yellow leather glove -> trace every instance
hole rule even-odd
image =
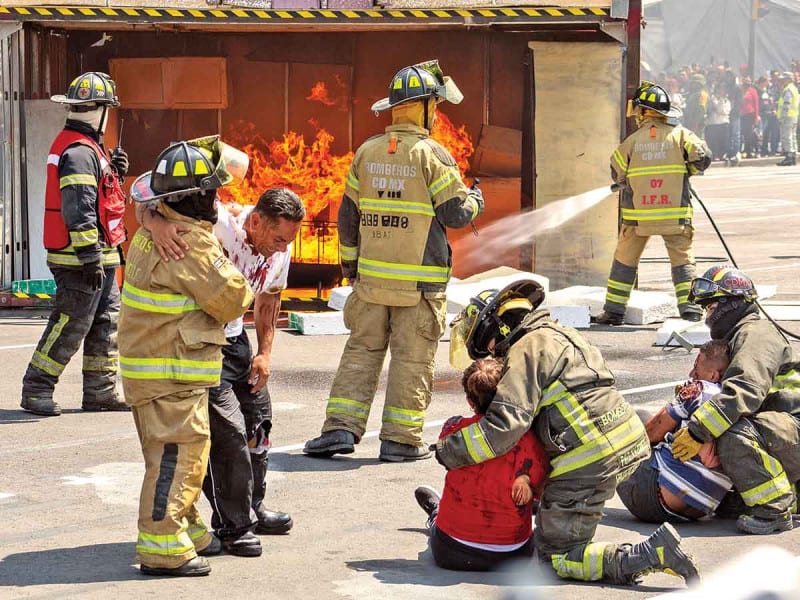
[[[684,427],[675,434],[672,443],[672,451],[673,457],[684,463],[697,455],[702,445],[701,441],[696,440],[687,427]]]

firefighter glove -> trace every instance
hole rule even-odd
[[[129,161],[127,153],[120,147],[115,147],[111,153],[111,163],[120,177],[124,177],[128,173],[129,167]]]
[[[478,207],[478,211],[475,217],[479,216],[483,212],[485,204],[482,192],[479,188],[473,185],[469,191],[469,197],[473,199],[476,203]]]
[[[697,455],[703,443],[692,434],[688,427],[684,427],[675,434],[672,443],[672,451],[673,457],[684,463]]]
[[[96,291],[102,288],[105,277],[105,272],[99,260],[98,262],[87,263],[83,265],[83,269],[82,280],[85,286],[93,291]]]
[[[439,464],[449,471],[449,467],[445,463],[441,457],[438,444],[431,444],[428,449],[433,452],[436,460]]]

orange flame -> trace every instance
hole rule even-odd
[[[312,122],[317,129],[314,139],[309,146],[301,134],[289,130],[280,140],[267,141],[256,132],[254,124],[243,121],[232,123],[225,141],[247,153],[250,158],[250,167],[247,178],[241,184],[220,189],[221,200],[253,205],[265,190],[274,187],[286,187],[298,194],[306,205],[307,217],[294,244],[294,261],[329,264],[339,264],[338,235],[335,222],[344,191],[347,172],[353,157],[353,151],[337,156],[330,151],[334,137],[326,130]],[[443,112],[439,112],[431,136],[451,152],[463,176],[469,170],[469,159],[475,149],[465,126],[456,128]],[[348,98],[331,100],[324,82],[317,82],[306,99],[321,102],[328,106],[340,104],[347,106]]]

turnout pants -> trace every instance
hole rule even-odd
[[[620,231],[611,270],[607,284],[607,290],[604,311],[614,314],[624,314],[638,273],[638,265],[647,242],[651,236],[639,234],[636,226],[623,224]],[[661,235],[667,250],[671,265],[671,274],[679,311],[682,316],[687,312],[702,312],[697,305],[687,301],[692,279],[696,276],[695,262],[692,250],[693,226],[685,225],[681,233],[669,235]]]
[[[212,508],[212,527],[221,538],[238,537],[258,522],[254,509],[260,506],[265,496],[268,459],[269,436],[271,428],[271,401],[266,387],[254,394],[248,381],[252,360],[251,347],[246,332],[242,331],[238,337],[228,339],[229,345],[222,347],[223,361],[220,386],[210,389],[209,404],[211,447],[208,472],[203,483],[203,491]]]
[[[626,551],[625,546],[610,543],[593,541],[597,526],[602,519],[604,503],[614,496],[617,485],[626,479],[649,454],[649,446],[643,427],[641,434],[632,439],[624,449],[601,460],[549,479],[546,483],[536,516],[533,535],[534,547],[539,558],[550,563],[559,577],[585,581],[606,580],[621,584],[630,582],[630,574],[623,572],[623,558]]]
[[[742,418],[736,422],[717,439],[717,449],[723,471],[728,475],[747,506],[751,515],[763,518],[772,518],[792,507],[795,500],[795,484],[800,478],[800,421],[789,413],[768,411]]]
[[[117,328],[120,306],[120,292],[116,281],[114,268],[105,268],[105,280],[101,289],[96,291],[88,289],[83,282],[81,269],[50,266],[57,286],[55,305],[45,329],[24,375],[22,393],[23,398],[39,397],[52,399],[56,383],[71,359],[83,343],[83,400],[102,401],[116,398],[116,379],[118,367]]]
[[[156,568],[177,568],[197,555],[197,550],[204,550],[212,540],[195,507],[206,470],[209,450],[208,391],[204,388],[173,393],[131,408],[141,444],[145,463],[145,474],[140,497],[136,559],[141,564]]]
[[[323,432],[340,429],[351,431],[359,441],[364,433],[388,347],[391,351],[380,439],[416,446],[423,446],[422,430],[426,410],[430,402],[433,382],[435,353],[445,325],[445,299],[422,297],[418,305],[407,307],[388,306],[365,302],[354,292],[348,297],[343,314],[344,320],[351,333],[343,352],[328,400]]]

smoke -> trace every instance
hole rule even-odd
[[[526,244],[532,243],[537,236],[549,230],[559,227],[577,215],[593,207],[612,193],[610,186],[605,186],[554,202],[534,211],[511,215],[482,228],[478,237],[467,235],[455,242],[454,247],[459,253],[459,260],[467,262],[484,264],[495,262],[509,251]],[[490,203],[492,198],[487,198],[485,202]]]

